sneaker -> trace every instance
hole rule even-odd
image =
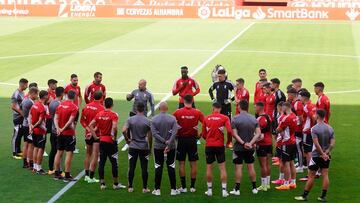
[[[193,193],[197,192],[196,191],[196,189],[194,188],[190,188],[190,192]]]
[[[303,167],[297,167],[296,169],[296,173],[303,173],[304,171]]]
[[[270,190],[271,189],[271,185],[269,184],[267,185],[266,186],[267,190]]]
[[[43,157],[48,157],[49,156],[44,150]]]
[[[307,201],[307,197],[299,196],[298,196],[294,198],[295,200],[300,201]]]
[[[296,189],[297,187],[297,185],[295,184],[291,184],[289,185],[290,189]]]
[[[125,189],[126,187],[126,186],[121,184],[121,183],[116,184],[118,185],[113,184],[113,188],[114,190]]]
[[[276,190],[289,190],[290,188],[290,186],[282,185],[274,188],[278,189]]]
[[[321,202],[327,202],[327,201],[326,197],[318,197],[317,200]]]
[[[85,176],[84,179],[85,182],[89,182],[90,178],[89,176]]]
[[[55,172],[55,170],[48,170],[48,175],[53,175]]]
[[[79,154],[79,152],[80,154],[79,149],[76,148],[73,152],[75,154]]]
[[[205,192],[205,195],[210,196],[212,196],[213,195],[212,190],[209,190]]]
[[[128,150],[129,146],[128,144],[125,144],[123,148],[120,150],[123,151],[123,152]]]
[[[23,152],[20,152],[15,155],[20,156],[22,157],[23,156]]]
[[[227,148],[232,149],[233,147],[233,143],[231,142],[227,144],[226,147]]]
[[[77,181],[77,179],[75,179],[71,176],[67,177],[66,176],[63,180],[65,183],[73,181]]]
[[[303,178],[298,179],[301,180],[299,181],[306,182],[308,180],[308,176],[307,176]]]
[[[255,194],[259,193],[258,192],[258,191],[255,187],[253,190],[252,188],[252,193]]]
[[[180,191],[175,189],[171,189],[171,191],[170,195],[173,196],[181,194],[180,193]]]
[[[16,160],[21,160],[22,158],[22,157],[17,155],[13,155],[13,158]]]
[[[264,186],[262,185],[257,188],[258,191],[262,191],[266,192],[267,190],[267,186]]]
[[[43,175],[47,174],[43,169],[39,169],[41,170],[36,171],[36,174]]]
[[[229,195],[229,194],[226,190],[222,190],[222,197],[228,197]]]
[[[239,196],[240,194],[240,190],[238,190],[232,189],[234,190],[230,191],[231,196],[232,195]]]
[[[181,193],[187,193],[187,189],[186,188],[182,188],[182,187],[177,190]]]
[[[147,193],[151,192],[150,189],[146,188],[145,187],[142,191],[142,193]]]
[[[100,190],[105,190],[107,187],[105,184],[100,184]]]
[[[135,190],[134,189],[129,187],[128,190],[129,193],[131,193]]]
[[[62,180],[63,178],[61,175],[57,176],[55,175],[53,179],[56,181],[58,180]]]
[[[97,183],[100,182],[98,179],[94,178],[91,179],[90,177],[87,182],[91,184],[93,183]]]
[[[201,141],[199,140],[197,140],[197,145],[201,145]]]
[[[270,182],[273,182],[271,183],[276,185],[280,185],[284,184],[284,180],[280,179],[278,179]]]
[[[152,194],[156,196],[160,196],[161,194],[160,189],[156,189],[154,190],[153,190]]]

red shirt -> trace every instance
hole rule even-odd
[[[284,132],[280,132],[282,133],[278,133],[276,139],[276,147],[278,148],[282,146],[282,139]],[[278,118],[278,124],[280,127],[281,123],[286,115],[285,114],[281,114]]]
[[[71,84],[69,84],[65,87],[64,92],[66,94],[71,90],[73,90],[76,94],[76,96],[74,100],[75,105],[79,107],[79,97],[81,97],[81,90],[80,86],[76,85],[78,86],[74,86]]]
[[[172,91],[173,95],[179,94],[179,103],[184,103],[184,101],[183,97],[187,95],[190,95],[195,96],[200,92],[200,88],[198,84],[193,78],[189,77],[187,79],[183,79],[181,78],[175,81]],[[187,81],[187,85],[183,87],[183,84],[186,83]]]
[[[80,122],[83,127],[86,128],[99,112],[105,110],[104,106],[102,106],[98,101],[94,101],[88,104],[83,108],[81,117]],[[92,134],[90,132],[86,130],[85,134],[87,137]]]
[[[256,144],[263,146],[270,145],[272,145],[272,140],[270,128],[271,124],[271,121],[268,121],[265,116],[266,115],[260,115],[257,119],[259,126],[261,130],[264,135],[264,138]]]
[[[265,105],[265,109],[264,109],[266,114],[270,116],[271,121],[273,121],[274,117],[275,101],[275,95],[273,94],[266,94]]]
[[[45,105],[38,101],[32,106],[29,113],[30,113],[31,117],[31,124],[34,125],[41,119],[43,119],[42,122],[33,129],[33,134],[42,136],[46,134],[46,126],[45,122],[46,110]]]
[[[311,128],[315,125],[315,121],[314,123],[313,118],[316,112],[316,108],[314,104],[311,103],[311,101],[308,101],[305,105],[303,109],[304,109],[304,118],[303,133],[310,135],[311,133]]]
[[[58,118],[58,124],[59,128],[63,128],[69,120],[71,116],[75,117],[77,115],[78,111],[78,107],[70,100],[65,100],[58,106],[55,113]],[[75,136],[75,127],[73,122],[68,128],[64,129],[64,130],[61,134],[61,135],[66,136]]]
[[[264,95],[262,89],[261,83],[259,80],[258,83],[257,81],[255,85],[254,100],[254,104],[258,103],[257,102],[261,101],[265,103],[264,99]]]
[[[226,116],[219,113],[214,113],[204,118],[202,126],[202,136],[206,141],[206,147],[223,147],[224,145],[224,133],[225,127],[229,135],[233,134],[232,133],[232,130],[230,122],[230,119]]]
[[[55,90],[48,89],[48,94],[50,100],[50,97],[53,101],[54,100],[56,99],[56,95]]]
[[[115,142],[112,137],[112,128],[113,122],[118,122],[118,114],[110,110],[102,110],[104,111],[100,111],[95,117],[96,126],[98,127],[98,136],[100,137],[100,141],[103,142],[113,143]]]
[[[106,87],[102,84],[97,84],[93,82],[91,84],[86,87],[85,92],[85,96],[84,94],[86,104],[90,103],[90,102],[94,101],[94,100],[93,96],[95,92],[99,90],[103,92],[103,97],[100,101],[102,102],[100,102],[102,105],[106,97]]]
[[[291,103],[292,107],[292,111],[294,112],[297,117],[297,123],[296,132],[298,132],[302,133],[303,128],[303,124],[300,118],[303,118],[304,114],[304,107],[300,100],[296,100],[292,102]]]
[[[295,114],[293,113],[290,114],[285,116],[282,120],[279,125],[279,129],[280,128],[284,130],[282,136],[282,145],[291,145],[296,144],[295,130],[296,128],[296,121],[297,119]]]
[[[184,107],[175,111],[173,115],[174,115],[176,119],[178,124],[180,127],[178,131],[178,136],[181,137],[191,137],[198,136],[198,123],[200,122],[202,123],[204,119],[204,115],[198,110],[194,108],[190,108]]]
[[[316,103],[316,108],[318,109],[322,109],[326,111],[325,122],[326,123],[330,122],[329,121],[330,115],[331,115],[330,108],[330,101],[328,97],[324,94],[323,94],[319,96],[318,99]]]
[[[237,89],[236,91],[236,95],[235,95],[238,101],[247,100],[245,101],[249,102],[249,92],[245,87],[243,90]],[[236,105],[236,114],[239,114],[240,113],[238,105]]]

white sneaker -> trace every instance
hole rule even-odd
[[[255,194],[259,193],[258,192],[258,191],[255,187],[253,190],[252,188],[252,193]]]
[[[194,188],[190,188],[190,192],[193,193],[197,192],[196,191],[196,189]]]
[[[106,185],[101,184],[100,187],[101,190],[105,190],[106,189]]]
[[[210,196],[212,196],[213,195],[212,190],[207,189],[209,190],[205,192],[205,195]]]
[[[147,193],[151,192],[150,189],[146,188],[147,189],[143,189],[142,192],[143,193]]]
[[[197,145],[201,145],[201,141],[199,139],[197,142]]]
[[[48,157],[48,155],[46,151],[44,151],[43,155],[44,157]]]
[[[228,197],[229,195],[229,194],[226,190],[222,190],[222,197]]]
[[[75,154],[79,154],[79,149],[76,149],[72,152]]]
[[[128,188],[128,192],[130,193],[134,192],[134,189],[132,188]]]
[[[307,166],[303,166],[303,169],[306,170],[309,168]]]
[[[152,194],[156,196],[160,196],[161,194],[160,189],[155,190],[157,189],[153,190]]]
[[[182,187],[177,190],[181,193],[187,193],[187,188],[182,188]]]
[[[303,167],[297,167],[296,169],[296,173],[303,173],[304,171]]]
[[[85,176],[84,181],[87,182],[91,179],[90,178],[89,176]]]
[[[129,146],[128,144],[125,144],[121,150],[122,152],[123,150],[123,152],[128,150]]]
[[[170,195],[173,196],[181,194],[180,193],[180,191],[179,190],[171,189],[171,191]]]
[[[126,188],[126,186],[121,184],[122,183],[118,183],[118,185],[113,185],[113,189],[115,190],[124,189]]]
[[[238,190],[232,189],[234,190],[230,191],[231,196],[232,195],[239,196],[240,194],[240,190]]]

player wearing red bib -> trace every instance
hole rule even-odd
[[[259,72],[259,81],[255,84],[254,99],[254,104],[255,104],[260,101],[265,102],[262,100],[263,96],[262,94],[263,94],[262,88],[263,88],[262,86],[263,84],[268,82],[267,79],[267,73],[265,69],[260,69]]]
[[[240,113],[240,111],[238,105],[240,101],[245,100],[248,102],[249,102],[249,92],[244,86],[245,81],[243,80],[245,79],[241,78],[236,80],[236,91],[235,95],[236,111],[236,115]]]
[[[70,90],[74,91],[76,94],[76,96],[74,100],[74,104],[78,107],[80,107],[82,102],[82,98],[81,89],[79,85],[78,84],[78,76],[76,74],[72,74],[70,77],[70,84],[67,85],[64,90],[65,95],[67,95]]]
[[[102,73],[98,72],[95,73],[94,74],[94,81],[86,87],[84,96],[85,100],[86,105],[87,104],[93,101],[94,101],[94,93],[99,90],[102,91],[103,95],[103,96],[100,101],[102,105],[106,96],[106,86],[101,83],[102,81]]]
[[[328,124],[329,123],[330,115],[331,115],[330,108],[330,101],[328,97],[324,94],[324,90],[325,86],[324,83],[320,82],[318,82],[314,84],[314,90],[317,96],[318,96],[318,101],[317,99],[316,106],[317,110],[322,109],[326,112],[325,118],[324,122]]]

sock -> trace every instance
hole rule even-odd
[[[89,176],[92,180],[94,178],[94,174],[95,172],[94,171],[90,171]]]
[[[327,193],[327,190],[322,190],[322,193],[321,198],[325,198]]]
[[[225,191],[227,190],[227,183],[222,183],[222,190]]]
[[[254,182],[252,182],[252,188],[254,189],[258,188],[256,186],[256,181]]]
[[[33,164],[33,160],[30,160],[29,163],[30,163],[30,167],[33,168],[34,162]]]
[[[180,177],[181,181],[181,185],[184,190],[186,187],[186,180],[185,175],[184,177]]]
[[[284,179],[284,173],[280,173],[279,175],[279,179],[282,180]]]
[[[38,164],[37,167],[38,172],[39,171],[42,170],[42,166]]]
[[[55,170],[55,176],[60,176],[60,171],[59,170]]]
[[[267,178],[266,185],[270,185],[271,178],[272,177],[268,176],[267,175],[266,180]]]
[[[195,188],[195,186],[196,178],[191,178],[191,188]]]
[[[118,186],[119,183],[118,182],[114,182],[114,185],[117,186]]]
[[[295,184],[296,186],[296,179],[292,179],[291,182],[291,184]]]
[[[304,192],[302,196],[305,198],[308,196],[309,192],[309,191],[304,190]]]
[[[37,170],[37,164],[35,162],[33,165],[33,169],[36,170]]]
[[[284,185],[287,186],[289,185],[289,181],[287,180],[288,181],[284,181]]]
[[[70,177],[70,172],[65,172],[65,177],[68,178]]]
[[[85,176],[89,176],[89,170],[85,170]]]
[[[267,184],[267,178],[261,178],[261,184],[262,186],[266,186]]]
[[[213,189],[212,188],[212,182],[207,182],[208,191],[209,190]]]
[[[23,158],[23,164],[25,167],[28,163],[26,158]]]
[[[240,189],[240,183],[236,183],[235,186],[235,191],[241,190]]]

